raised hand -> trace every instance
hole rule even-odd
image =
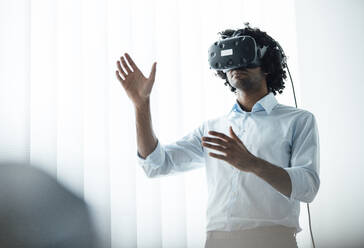
[[[118,70],[116,72],[116,77],[120,82],[126,92],[128,96],[136,107],[140,106],[148,101],[154,84],[156,72],[156,62],[153,63],[152,68],[150,74],[148,78],[145,77],[136,65],[132,59],[126,52],[117,62],[117,66]],[[125,62],[128,61],[129,65]]]

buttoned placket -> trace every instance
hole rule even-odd
[[[234,205],[235,202],[238,201],[239,193],[239,184],[240,172],[238,168],[232,167],[232,174],[230,182],[231,191],[231,195],[229,204],[228,204],[227,223],[230,223],[230,219],[232,216],[232,212]],[[235,113],[234,118],[236,118],[234,122],[240,124],[241,129],[239,130],[233,131],[236,132],[239,139],[243,140],[246,133],[247,124],[247,120],[250,116],[250,113],[245,112],[244,114],[240,113]]]

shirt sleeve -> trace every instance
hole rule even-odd
[[[291,166],[285,169],[289,175],[292,183],[292,190],[290,198],[291,199],[297,200],[308,203],[312,202],[318,191],[320,183],[319,174],[319,141],[318,130],[315,118],[312,113],[309,113],[298,120],[293,131],[293,138],[290,162]]]
[[[201,144],[201,140],[203,135],[203,125],[202,125],[193,131],[179,140],[171,144],[163,145],[158,141],[157,145],[153,152],[144,159],[138,154],[138,161],[140,165],[143,169],[148,177],[157,177],[159,176],[177,173],[199,168],[203,166],[205,161],[203,148]]]

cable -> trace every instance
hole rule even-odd
[[[311,237],[312,242],[313,246],[313,248],[315,248],[315,244],[312,231],[311,225],[310,210],[308,202],[307,204],[306,202],[307,206],[309,221],[309,225]]]
[[[287,68],[287,69],[290,79],[292,87],[294,98],[295,103],[295,107],[298,108],[297,104],[295,91],[291,75],[287,64],[285,64]]]
[[[313,235],[311,223],[311,219],[310,212],[309,203],[306,203],[307,207],[309,223],[309,227],[310,231],[311,239],[313,246],[313,248],[315,248],[315,244]],[[294,87],[292,78],[287,64],[285,63],[284,63],[287,69],[290,79],[292,87],[295,103],[295,107],[298,108],[297,105],[296,96]]]

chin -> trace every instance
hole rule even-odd
[[[242,84],[236,87],[234,86],[237,90],[247,92],[251,92],[256,90],[256,89],[255,85],[249,84]]]

